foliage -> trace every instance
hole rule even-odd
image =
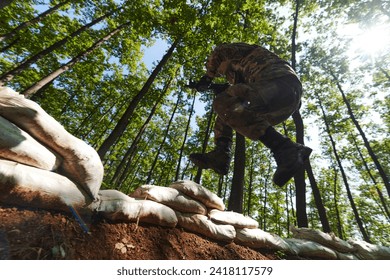
[[[355,117],[367,137],[376,156],[389,177],[390,173],[389,109],[390,67],[389,51],[373,57],[353,57],[348,54],[351,41],[340,38],[338,31],[345,24],[354,22],[365,28],[372,27],[377,22],[389,22],[388,1],[334,1],[204,0],[184,1],[180,0],[112,1],[81,0],[75,1],[55,0],[16,0],[0,10],[0,81],[18,91],[23,91],[60,68],[77,55],[83,53],[106,35],[124,24],[121,30],[52,81],[43,85],[32,97],[50,114],[62,123],[66,129],[98,149],[113,130],[131,101],[142,89],[158,62],[150,63],[143,52],[154,44],[179,42],[169,60],[163,67],[130,118],[129,124],[104,159],[106,174],[103,188],[114,188],[128,193],[147,181],[148,175],[152,170],[151,184],[167,186],[174,180],[178,169],[180,179],[194,179],[197,169],[188,161],[188,155],[202,148],[213,98],[212,94],[199,94],[185,87],[189,80],[199,78],[204,72],[205,59],[214,46],[223,42],[243,41],[264,45],[288,61],[291,56],[294,6],[298,3],[300,8],[297,39],[297,70],[304,85],[305,92],[301,113],[304,118],[306,142],[315,149],[311,161],[332,231],[342,238],[361,238],[329,139],[330,135],[337,141],[337,147],[359,214],[372,242],[389,245],[389,196],[376,166],[355,126],[341,94],[341,89],[345,93]],[[285,236],[289,235],[288,227],[296,224],[294,197],[295,191],[292,181],[282,188],[272,185],[272,174],[275,166],[270,153],[259,142],[247,140],[244,213],[257,219],[263,229]],[[222,178],[207,169],[202,171],[201,183],[228,201],[231,186],[232,172]],[[314,228],[321,227],[311,188],[307,187],[309,225]],[[289,120],[276,128],[294,138],[294,123]],[[25,69],[18,69],[23,62],[54,45],[51,51],[35,60]],[[2,76],[17,68],[18,74],[7,81]],[[323,104],[329,126],[326,130],[319,102]],[[41,14],[61,3],[51,13],[41,18]],[[208,139],[208,150],[213,148],[213,134]],[[83,29],[87,25],[100,17],[100,22]],[[157,51],[162,59],[166,49]],[[193,97],[197,102],[192,108]]]

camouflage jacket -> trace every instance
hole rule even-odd
[[[223,44],[216,47],[209,57],[206,64],[207,74],[210,78],[225,76],[231,84],[243,82],[251,83],[256,81],[273,79],[288,75],[296,75],[295,71],[292,68],[286,61],[280,58],[275,54],[262,47],[255,45],[251,45],[244,43],[233,43],[229,44]]]

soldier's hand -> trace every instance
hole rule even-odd
[[[212,78],[211,78],[206,75],[204,75],[194,86],[195,89],[200,92],[208,90],[212,81]]]

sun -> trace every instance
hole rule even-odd
[[[344,38],[350,38],[350,50],[356,55],[375,57],[386,51],[389,52],[390,40],[390,24],[384,24],[373,26],[369,28],[360,28],[358,24],[350,24],[343,27],[340,32]]]
[[[390,38],[389,33],[390,35],[389,27],[382,26],[378,26],[367,30],[361,30],[361,33],[356,35],[353,40],[356,45],[357,49],[362,51],[362,52],[370,55],[374,55],[380,53],[385,50],[388,46],[390,42]]]

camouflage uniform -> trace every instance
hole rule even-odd
[[[217,46],[208,59],[206,66],[207,71],[206,75],[211,78],[225,76],[232,86],[216,96],[213,106],[218,115],[214,130],[215,140],[222,137],[232,139],[232,128],[241,134],[253,140],[258,140],[265,132],[268,127],[275,125],[287,119],[293,112],[299,108],[302,91],[302,86],[296,74],[289,64],[271,52],[259,46],[242,43],[231,43]]]

